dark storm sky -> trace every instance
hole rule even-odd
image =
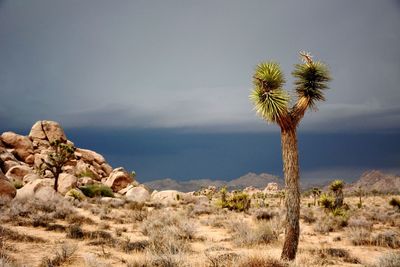
[[[268,125],[255,115],[248,97],[251,87],[251,78],[255,65],[263,60],[271,59],[279,61],[286,74],[288,91],[292,88],[291,72],[293,64],[298,62],[298,51],[307,50],[329,65],[334,79],[326,95],[327,102],[319,104],[319,112],[308,112],[299,129],[299,144],[303,178],[326,179],[334,177],[351,178],[365,170],[376,168],[399,173],[400,167],[400,49],[400,1],[316,1],[156,1],[46,0],[0,1],[0,131],[12,130],[26,135],[33,122],[42,119],[56,120],[63,125],[69,138],[79,146],[102,152],[112,164],[136,170],[142,180],[170,177],[181,179],[198,178],[235,178],[249,171],[281,174],[281,162],[279,133],[276,125]]]

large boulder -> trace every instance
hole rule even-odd
[[[87,163],[86,163],[82,160],[78,160],[75,167],[75,173],[77,177],[90,177],[93,179],[98,181],[102,179],[101,178],[96,171],[96,169],[91,165]]]
[[[5,200],[10,200],[14,198],[16,194],[16,189],[8,180],[0,170],[0,199]]]
[[[128,200],[133,201],[140,203],[143,203],[150,200],[150,194],[146,188],[139,186],[138,187],[134,187],[128,190],[125,196]]]
[[[86,149],[83,149],[77,148],[75,152],[75,155],[79,160],[80,158],[87,162],[95,162],[99,164],[100,165],[106,162],[103,156],[94,151]]]
[[[59,175],[58,184],[58,192],[63,195],[64,195],[69,191],[77,187],[77,183],[78,179],[73,175],[66,173],[62,173]]]
[[[27,157],[33,154],[33,146],[31,141],[28,137],[17,134],[13,132],[4,132],[0,137],[3,142],[4,143],[9,147],[13,148],[17,157],[24,161],[25,161]]]
[[[248,186],[250,187],[246,187],[243,191],[245,193],[249,195],[250,196],[257,194],[261,192],[261,190],[252,186]]]
[[[29,134],[29,137],[33,140],[37,139],[46,140],[50,142],[57,141],[55,140],[60,140],[66,142],[67,140],[66,136],[63,130],[57,122],[44,120],[43,121],[39,121],[37,122],[33,125]]]
[[[274,195],[278,193],[279,189],[279,185],[276,183],[268,183],[266,188],[265,188],[263,192],[266,194],[270,195]]]
[[[159,203],[165,205],[174,205],[178,204],[180,200],[183,200],[186,196],[186,194],[175,190],[166,190],[162,191],[154,191],[151,195],[151,200],[156,203]]]
[[[12,167],[7,171],[6,176],[11,182],[18,181],[22,183],[23,181],[24,176],[28,174],[33,173],[32,169],[30,167],[22,165],[19,165]]]
[[[133,182],[133,180],[130,174],[124,169],[120,167],[113,170],[110,175],[105,181],[105,185],[109,186],[114,192],[117,192],[126,187],[131,183]]]
[[[54,180],[52,179],[39,179],[28,183],[24,186],[21,188],[17,190],[16,199],[24,200],[25,199],[37,199],[43,201],[51,201],[59,195],[56,192],[53,187]]]
[[[26,175],[23,178],[23,184],[26,184],[33,181],[40,179],[42,179],[42,177],[34,173],[30,173]]]

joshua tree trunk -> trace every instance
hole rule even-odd
[[[281,139],[283,163],[283,167],[286,189],[285,208],[286,206],[285,239],[281,257],[283,260],[291,260],[295,259],[299,240],[300,226],[299,227],[300,205],[299,178],[299,170],[298,153],[296,131],[296,127],[287,130],[282,128],[281,135]]]

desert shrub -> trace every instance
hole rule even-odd
[[[389,247],[395,249],[400,248],[400,239],[399,234],[394,231],[390,230],[386,230],[386,231],[372,235],[371,242],[372,245],[378,246]]]
[[[359,217],[357,218],[350,218],[348,222],[348,226],[351,227],[358,227],[368,229],[370,230],[371,229],[373,224],[367,220],[366,219],[365,217]]]
[[[121,250],[125,252],[125,253],[129,253],[133,251],[143,251],[149,246],[149,242],[147,240],[131,241],[131,240],[127,238],[120,242],[120,246]]]
[[[19,189],[23,187],[23,183],[21,181],[17,180],[16,180],[12,182],[14,183],[13,184],[16,189]]]
[[[250,199],[248,194],[241,192],[234,192],[230,196],[226,197],[223,193],[219,202],[218,203],[219,206],[223,208],[227,208],[230,210],[238,211],[240,212],[247,211],[250,207],[251,200]]]
[[[389,204],[395,208],[399,209],[400,211],[400,200],[395,198],[392,198],[389,202]]]
[[[50,201],[43,201],[35,199],[26,199],[22,200],[18,199],[15,199],[6,205],[0,208],[0,213],[2,216],[2,222],[11,222],[14,224],[19,224],[19,222],[28,220],[32,222],[39,214],[44,217],[46,217],[47,222],[51,222],[57,219],[64,219],[68,216],[76,213],[71,203],[61,198],[56,197]]]
[[[331,214],[325,214],[317,218],[316,223],[315,223],[313,228],[315,232],[326,234],[327,233],[342,229],[343,227],[347,226],[348,218],[347,216],[334,216]]]
[[[190,250],[190,241],[195,239],[197,230],[195,224],[182,216],[161,211],[155,211],[142,222],[140,230],[144,235],[148,236],[148,244],[147,249],[153,257],[152,262],[155,266],[165,266],[163,265],[158,265],[179,260],[179,255]]]
[[[71,258],[76,251],[78,246],[66,243],[65,243],[63,244],[62,244],[60,248],[55,251],[55,255],[51,258],[47,257],[43,258],[40,267],[47,267],[60,266],[71,260]]]
[[[307,208],[305,209],[301,209],[300,218],[304,220],[303,221],[310,224],[315,222],[317,220],[313,211],[311,208]]]
[[[85,234],[83,230],[79,224],[72,224],[74,225],[70,225],[67,230],[67,234],[66,234],[68,238],[77,239],[83,239],[85,235]]]
[[[207,266],[210,267],[227,267],[234,266],[234,261],[238,259],[239,257],[239,255],[235,253],[231,252],[216,253],[212,254],[207,252],[205,254],[208,260],[208,262]]]
[[[80,191],[76,189],[72,189],[68,192],[68,196],[73,197],[71,198],[81,201],[85,200],[84,199],[84,197]]]
[[[49,224],[46,228],[47,231],[65,232],[66,231],[66,227],[62,225],[58,224]]]
[[[91,253],[88,253],[83,256],[85,264],[85,266],[90,267],[111,267],[111,265],[107,263],[101,261],[96,255]],[[142,266],[138,265],[141,267],[148,267],[146,266]],[[128,266],[130,266],[129,264]]]
[[[256,210],[254,214],[255,219],[258,220],[264,220],[268,221],[278,216],[278,214],[277,212],[263,209],[261,210]]]
[[[85,177],[89,177],[93,179],[96,179],[96,176],[90,169],[86,168],[85,170],[77,174],[77,177],[80,178]]]
[[[316,256],[324,262],[324,259],[335,258],[339,258],[348,263],[359,264],[360,262],[358,258],[352,257],[348,251],[344,249],[340,248],[321,248],[317,249],[311,249],[307,251],[311,254],[311,255]]]
[[[383,255],[379,258],[378,259],[376,264],[372,266],[377,267],[396,267],[400,266],[400,252],[390,252]]]
[[[271,257],[267,257],[255,255],[251,255],[253,256],[248,256],[240,259],[235,266],[242,267],[289,267],[288,263],[285,262]]]
[[[274,229],[270,222],[261,222],[257,223],[255,227],[251,227],[246,223],[242,221],[236,221],[231,224],[229,228],[232,233],[232,239],[235,244],[240,247],[251,246],[259,244],[268,244],[278,239],[281,229]]]
[[[91,198],[99,196],[106,197],[115,197],[111,188],[107,186],[99,184],[92,184],[94,185],[89,185],[83,186],[79,188],[83,193],[86,196]]]
[[[320,205],[327,210],[329,210],[333,208],[334,206],[334,198],[329,195],[325,193],[324,193],[320,195],[319,202]]]
[[[1,226],[0,227],[0,237],[5,240],[11,240],[15,242],[30,242],[43,243],[46,241],[45,240],[39,237],[37,237],[21,233],[18,232],[8,228]]]
[[[371,242],[371,232],[365,228],[359,227],[349,227],[347,230],[347,232],[349,239],[353,245],[358,246],[365,245],[369,245]]]

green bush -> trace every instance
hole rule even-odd
[[[250,207],[251,200],[250,199],[248,194],[241,192],[237,192],[233,193],[228,197],[227,198],[226,194],[222,194],[219,204],[222,208],[227,208],[230,210],[241,211],[239,212],[247,211]]]
[[[13,181],[13,184],[16,189],[19,189],[23,187],[23,183],[20,181],[17,180]]]
[[[329,210],[333,208],[334,206],[334,200],[330,195],[323,193],[320,197],[319,201],[320,205],[326,209],[330,209]]]
[[[114,197],[114,195],[111,188],[105,185],[93,184],[94,185],[89,185],[83,186],[79,188],[83,193],[86,196],[91,198],[94,197],[98,196],[107,197]]]
[[[80,178],[85,177],[89,177],[93,179],[96,179],[96,175],[89,169],[84,170],[86,171],[82,171],[82,172],[77,174],[77,177]]]

